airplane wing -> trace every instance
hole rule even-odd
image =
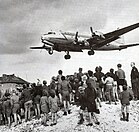
[[[104,38],[100,38],[100,37],[93,38],[93,37],[87,40],[90,44],[92,47],[93,48],[99,48],[107,44],[108,43],[109,43],[116,40],[117,39],[122,35],[126,33],[139,27],[139,23],[138,23],[131,25],[117,30],[104,34],[103,33]]]
[[[137,46],[139,45],[139,43],[135,43],[137,44],[133,44],[123,45],[118,46],[123,49],[126,48],[130,47]]]
[[[43,45],[42,47],[30,47],[30,49],[44,49]]]
[[[49,46],[43,45],[44,46],[37,47],[33,46],[35,47],[30,47],[30,49],[44,49],[49,50],[51,48]]]

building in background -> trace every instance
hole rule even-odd
[[[23,79],[19,77],[17,77],[13,74],[11,75],[3,74],[1,78],[0,76],[0,91],[1,95],[7,91],[7,92],[11,92],[13,90],[20,89],[21,88],[23,84],[27,84],[30,82],[28,82]]]

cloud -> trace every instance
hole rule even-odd
[[[103,1],[97,0],[99,1],[91,0],[87,1],[81,0],[83,1],[77,0],[78,1],[70,0],[72,1],[58,0],[51,0],[53,1],[45,0],[36,1],[30,0],[27,1],[25,0],[20,1],[16,0],[11,0],[3,1],[1,0],[0,3],[0,43],[1,47],[0,50],[0,54],[21,54],[25,53],[30,52],[29,47],[33,45],[40,45],[40,35],[52,29],[55,30],[69,30],[75,32],[78,30],[82,33],[83,32],[90,32],[88,27],[92,26],[94,30],[100,30],[106,27],[108,21],[111,17],[120,15],[124,10],[130,7],[129,5],[125,4],[124,0],[118,1]]]
[[[139,2],[136,0],[133,2],[129,0],[118,0],[120,1],[108,0],[103,1],[101,0],[72,0],[68,1],[62,0],[34,0],[5,0],[7,1],[0,0],[0,55],[1,73],[12,72],[16,74],[25,76],[25,71],[27,74],[29,79],[33,80],[37,76],[41,78],[49,77],[56,74],[59,69],[63,69],[67,73],[73,73],[79,66],[83,66],[86,69],[91,68],[93,64],[93,66],[100,65],[108,67],[108,65],[113,66],[114,62],[112,61],[112,57],[115,58],[115,52],[110,53],[108,52],[107,54],[102,52],[97,53],[90,59],[86,53],[70,53],[72,57],[70,60],[64,60],[63,55],[64,57],[65,53],[60,53],[54,52],[53,56],[48,55],[48,54],[44,49],[40,54],[40,50],[30,50],[29,47],[32,46],[41,46],[40,38],[41,34],[48,32],[48,30],[57,30],[70,31],[74,32],[79,31],[79,33],[90,33],[89,28],[91,25],[94,30],[98,30],[101,31],[107,29],[106,32],[114,30],[118,27],[122,27],[127,26],[133,23],[138,21],[139,17],[138,10]],[[127,35],[132,42],[139,42],[135,41],[138,36],[137,31],[134,36],[132,31],[131,35]],[[125,50],[122,55],[119,52],[116,54],[117,58],[115,63],[119,61],[119,59],[124,53],[128,56]],[[133,49],[127,50],[132,57]],[[109,61],[110,60],[111,64],[106,63],[105,61]],[[126,59],[120,59],[123,63]],[[11,66],[9,69],[9,65]]]

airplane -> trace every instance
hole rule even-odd
[[[122,37],[122,35],[139,27],[139,23],[137,23],[132,25],[119,29],[113,31],[105,34],[102,33],[97,31],[93,31],[93,29],[94,28],[90,27],[91,35],[79,35],[77,31],[76,33],[66,32],[59,31],[59,32],[50,31],[46,34],[43,34],[41,37],[41,41],[43,44],[43,46],[39,47],[30,47],[30,49],[43,49],[47,50],[50,55],[52,55],[54,50],[59,52],[64,51],[66,52],[66,55],[63,57],[66,59],[70,59],[71,57],[69,53],[70,52],[83,52],[83,50],[89,50],[88,53],[88,55],[94,55],[94,50],[100,50],[104,51],[115,50],[119,50],[126,49],[126,48],[139,45],[139,43],[131,44],[127,44],[125,45],[122,41],[121,43]]]

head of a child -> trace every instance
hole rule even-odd
[[[65,76],[62,76],[61,79],[63,81],[66,79]]]
[[[107,72],[106,75],[108,77],[110,77],[110,72]]]
[[[123,91],[126,91],[127,90],[127,86],[125,85],[123,85]]]
[[[10,97],[11,94],[7,92],[6,94],[5,92],[5,98],[6,96],[5,100],[6,102],[6,100],[11,98]]]
[[[78,89],[79,93],[82,95],[84,95],[85,91],[85,88],[82,86],[81,85]]]
[[[43,90],[42,95],[43,96],[48,96],[48,92],[47,92]]]
[[[55,93],[56,92],[52,91],[51,90],[50,95],[53,99],[55,97]]]
[[[14,90],[12,90],[12,95],[17,95],[16,91]]]

